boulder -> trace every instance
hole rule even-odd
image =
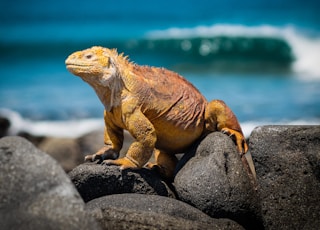
[[[84,161],[84,156],[95,153],[96,152],[103,146],[104,142],[104,131],[102,130],[97,130],[88,133],[78,138],[77,137],[77,141],[81,150],[81,152],[83,155],[83,159]]]
[[[17,133],[17,136],[23,137],[24,138],[30,142],[35,146],[38,147],[41,143],[41,142],[45,140],[46,138],[45,136],[41,136],[33,135],[29,133],[24,131],[21,131]]]
[[[255,163],[261,203],[265,229],[318,229],[320,225],[320,126],[265,126],[255,128],[250,137],[250,149]]]
[[[60,163],[63,169],[67,172],[71,171],[74,168],[80,164],[84,162],[84,157],[80,150],[80,147],[76,140],[72,138],[66,138],[46,137],[38,146],[38,148],[48,154]]]
[[[95,229],[99,229],[99,226],[92,217],[88,217],[84,209],[84,203],[68,177],[59,164],[48,155],[35,148],[30,142],[20,137],[5,137],[0,140],[0,219],[0,225],[2,229]]]
[[[229,137],[219,132],[215,132],[208,135],[198,146],[194,152],[188,153],[184,156],[187,158],[194,155],[177,173],[175,178],[174,183],[178,197],[183,201],[201,210],[210,216],[216,218],[228,218],[236,221],[242,225],[247,229],[258,229],[262,227],[260,216],[260,208],[257,194],[243,165],[239,154],[236,149],[235,145]],[[181,162],[185,161],[182,157]]]
[[[8,133],[10,126],[10,120],[4,117],[0,116],[0,138],[5,136],[9,134]]]
[[[183,202],[170,198],[154,195],[132,194],[119,194],[115,195],[111,195],[92,200],[86,204],[87,211],[93,215],[100,223],[103,229],[178,229],[176,230],[185,229],[243,229],[240,225],[230,220],[224,219],[214,219],[208,216],[199,210]]]
[[[80,147],[81,151],[81,153],[85,156],[90,154],[94,154],[96,152],[104,145],[104,131],[102,130],[96,130],[82,136],[77,139],[77,141]],[[124,131],[124,139],[123,146],[120,152],[120,157],[125,155],[130,145],[133,141],[134,140],[131,136],[127,131]]]
[[[143,168],[138,170],[134,170],[128,169],[124,170],[120,170],[120,167],[111,165],[109,166],[92,163],[85,163],[80,165],[70,172],[69,175],[74,184],[85,202],[87,202],[91,200],[102,196],[114,194],[129,193],[134,193],[158,195],[172,197],[176,197],[167,184],[163,181],[161,179],[157,172],[152,170]]]

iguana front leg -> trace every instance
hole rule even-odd
[[[104,146],[94,154],[85,156],[85,161],[94,161],[99,160],[98,163],[100,163],[107,159],[117,159],[119,155],[119,153],[122,147],[124,138],[123,131],[124,130],[116,126],[112,123],[108,112],[104,111],[105,130],[104,131],[104,140],[105,146]]]
[[[148,161],[153,153],[156,141],[156,134],[154,126],[152,124],[144,115],[139,109],[137,109],[125,115],[126,126],[130,134],[134,137],[136,141],[131,144],[125,157],[114,160],[107,160],[103,161],[103,164],[112,165],[117,165],[121,166],[121,169],[131,168],[135,169],[142,168]]]

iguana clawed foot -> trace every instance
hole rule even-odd
[[[123,170],[129,168],[138,168],[137,164],[132,160],[131,160],[127,157],[122,157],[124,158],[120,158],[115,160],[107,159],[109,160],[105,160],[100,164],[105,165],[115,165],[120,166],[120,169]]]
[[[248,151],[248,146],[242,133],[240,133],[237,131],[228,128],[225,128],[221,129],[221,132],[227,135],[235,141],[239,154],[240,152],[241,159],[245,168],[250,176],[250,177],[255,188],[256,189],[257,189],[256,178],[256,173],[254,165],[251,154]]]
[[[223,128],[222,127],[221,132],[227,135],[231,138],[234,139],[235,142],[238,150],[241,155],[241,156],[245,154],[248,150],[248,146],[243,135],[237,131],[227,128]]]
[[[119,154],[115,152],[115,151],[110,148],[110,146],[103,146],[99,151],[94,154],[85,156],[85,161],[93,162],[97,160],[99,164],[105,160],[108,159],[117,159]]]

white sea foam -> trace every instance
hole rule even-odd
[[[147,37],[155,39],[174,38],[178,39],[199,37],[203,37],[205,38],[218,36],[241,37],[251,37],[274,38],[279,38],[285,40],[292,49],[293,55],[296,57],[292,67],[293,71],[305,79],[320,79],[320,36],[314,37],[310,37],[295,28],[291,26],[277,27],[269,25],[251,26],[224,24],[216,24],[211,26],[199,26],[191,28],[171,28],[164,30],[155,30],[148,33]]]
[[[312,38],[306,36],[291,28],[287,28],[289,29],[284,30],[283,34],[286,39],[292,48],[294,54],[296,58],[293,66],[293,70],[301,76],[310,79],[320,79],[320,37]]]
[[[0,109],[0,115],[9,119],[11,124],[8,135],[16,135],[20,132],[26,132],[38,136],[66,137],[75,138],[95,130],[103,130],[104,125],[103,118],[99,119],[82,119],[76,120],[54,121],[50,120],[44,121],[33,121],[26,119],[22,118],[20,114],[11,110],[5,109]]]
[[[18,113],[11,110],[5,109],[0,109],[0,116],[9,118],[11,125],[9,132],[9,135],[15,135],[21,132],[25,132],[29,133],[33,135],[59,137],[67,137],[74,138],[79,137],[83,135],[92,131],[99,130],[103,130],[104,125],[103,118],[89,119],[70,120],[60,121],[33,121],[22,118]],[[254,128],[265,125],[320,125],[320,119],[314,119],[312,120],[302,120],[280,121],[275,122],[265,121],[255,121],[241,122],[241,125],[243,132],[246,137],[249,137]]]
[[[277,37],[281,36],[280,30],[275,27],[267,25],[257,26],[253,26],[251,27],[242,25],[220,24],[216,24],[211,26],[198,26],[191,28],[179,28],[175,27],[164,30],[155,30],[148,33],[147,36],[150,38],[184,38],[203,37],[226,36],[235,36],[258,37]]]

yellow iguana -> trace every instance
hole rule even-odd
[[[220,131],[232,137],[242,158],[243,162],[247,164],[243,155],[247,152],[248,148],[240,126],[233,112],[220,100],[215,100],[208,102],[194,86],[178,74],[163,68],[158,68],[138,65],[130,62],[123,54],[119,55],[115,49],[109,49],[101,47],[92,47],[92,48],[76,52],[70,55],[65,62],[68,70],[79,77],[92,86],[105,108],[104,114],[105,126],[104,142],[105,146],[95,154],[86,156],[85,160],[94,161],[98,159],[99,163],[122,166],[120,169],[148,167],[157,167],[164,176],[172,179],[177,160],[174,154],[183,152],[198,139],[214,131]],[[122,146],[124,137],[123,130],[128,130],[135,140],[129,148],[125,157],[117,159]],[[147,163],[154,151],[156,164]]]

